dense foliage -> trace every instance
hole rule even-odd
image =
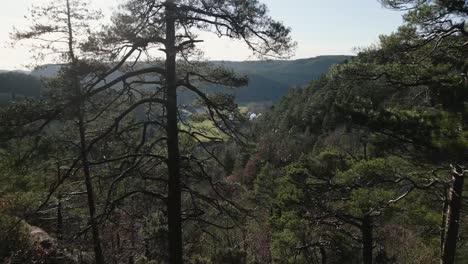
[[[234,96],[219,93],[221,85],[236,89],[246,84],[247,79],[222,66],[242,72],[240,64],[194,62],[184,57],[196,55],[194,29],[212,31],[221,36],[243,39],[250,48],[262,55],[287,53],[293,45],[287,28],[266,16],[266,7],[255,0],[229,1],[194,1],[129,1],[114,17],[113,25],[96,35],[86,31],[80,46],[74,48],[75,40],[70,38],[70,50],[64,52],[66,64],[54,78],[43,80],[47,86],[41,98],[20,98],[1,108],[0,193],[0,259],[8,263],[195,263],[200,264],[217,263],[464,263],[468,258],[466,178],[468,154],[468,37],[464,20],[468,11],[464,1],[381,1],[388,7],[407,10],[405,24],[392,34],[381,37],[377,45],[361,50],[357,56],[334,66],[318,79],[311,73],[308,79],[312,81],[305,88],[291,88],[278,103],[250,111],[263,114],[253,116],[235,103]],[[242,66],[260,86],[271,82],[301,84],[306,78],[303,72],[287,74],[285,68],[323,68],[309,60],[282,63],[250,62]],[[154,59],[150,66],[126,61],[137,53],[137,57],[157,46],[166,54],[166,63]],[[178,86],[196,95],[190,105],[177,105]],[[183,25],[187,31],[175,39],[175,25]],[[113,64],[100,63],[109,55],[116,60]],[[278,88],[267,100],[274,99],[281,93]],[[176,60],[173,54],[180,51],[184,60]],[[255,34],[262,36],[268,45],[254,38]],[[171,44],[159,37],[173,37]]]

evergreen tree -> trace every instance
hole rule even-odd
[[[219,36],[244,40],[248,47],[258,54],[264,56],[283,56],[292,50],[294,45],[290,37],[290,30],[268,16],[266,6],[255,0],[235,1],[187,1],[168,0],[164,1],[129,1],[124,6],[124,12],[116,15],[109,35],[114,44],[129,43],[134,46],[138,46],[144,51],[155,48],[163,51],[165,58],[160,79],[164,80],[159,89],[163,95],[163,108],[165,112],[163,126],[166,132],[167,152],[168,190],[167,202],[169,242],[169,263],[183,263],[182,220],[182,188],[183,184],[181,174],[182,162],[180,148],[179,110],[177,97],[179,88],[183,87],[196,94],[208,111],[208,116],[217,128],[238,138],[237,130],[230,116],[238,110],[230,97],[207,94],[197,87],[201,83],[220,84],[232,87],[243,86],[246,82],[245,78],[235,77],[232,72],[218,68],[211,69],[206,67],[181,67],[186,63],[178,62],[178,58],[188,61],[193,54],[196,44],[203,41],[196,36],[196,30],[213,32]]]

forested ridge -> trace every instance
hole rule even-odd
[[[0,72],[0,104],[5,104],[13,100],[17,96],[39,97],[41,93],[42,85],[40,79],[28,75],[23,73],[15,72]]]
[[[300,88],[308,84],[310,80],[316,79],[328,71],[331,65],[342,62],[352,57],[350,56],[319,56],[313,58],[294,60],[245,61],[244,62],[226,61],[214,61],[208,62],[217,65],[221,65],[226,68],[232,70],[238,74],[244,74],[249,78],[249,82],[246,86],[239,89],[232,90],[221,86],[209,86],[205,88],[224,93],[232,93],[235,97],[235,101],[240,104],[257,103],[272,103],[277,101],[292,87]],[[57,75],[61,65],[42,65],[27,74],[25,73],[12,72],[0,73],[0,78],[5,79],[0,82],[0,93],[5,96],[15,93],[21,95],[39,97],[41,87],[40,78],[49,78]],[[189,93],[181,93],[179,96],[179,102],[183,104],[190,104],[196,97]],[[147,85],[148,89],[152,89],[151,85]],[[32,83],[24,83],[28,81]],[[22,89],[30,89],[25,91]]]
[[[56,44],[52,50],[63,65],[54,77],[42,78],[42,96],[16,96],[0,107],[0,259],[5,263],[134,263],[143,264],[166,263],[338,263],[468,263],[468,220],[466,182],[468,151],[468,32],[465,24],[468,8],[465,1],[381,0],[383,7],[405,11],[405,23],[391,34],[381,36],[377,44],[363,49],[354,57],[317,57],[337,64],[305,66],[315,60],[243,62],[203,62],[198,58],[196,29],[215,32],[218,36],[242,40],[254,52],[263,57],[288,58],[296,47],[289,28],[269,17],[266,6],[255,0],[225,1],[210,0],[192,1],[127,1],[114,15],[111,24],[96,33],[83,27],[82,21],[98,19],[99,15],[77,0],[63,0],[61,5],[46,6],[33,14],[47,19],[46,24],[16,31],[12,36],[19,41],[48,37],[48,33],[62,32],[69,45]],[[276,93],[264,100],[248,96],[255,105],[240,106],[233,92],[256,80],[257,75],[292,87],[277,102],[262,105],[258,102],[275,101]],[[303,65],[307,69],[328,70],[320,77],[304,72],[292,73]],[[150,49],[159,49],[163,55],[162,59],[147,57]],[[186,93],[191,93],[190,101],[179,102]],[[42,49],[53,47],[48,42]]]

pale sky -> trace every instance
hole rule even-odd
[[[378,35],[392,33],[402,22],[401,13],[383,8],[377,0],[262,0],[269,8],[271,16],[292,28],[293,39],[298,42],[295,58],[306,58],[321,55],[354,54],[355,48],[364,47],[378,42]],[[8,47],[9,35],[14,26],[20,27],[25,25],[27,21],[23,16],[28,14],[28,9],[33,3],[38,4],[45,0],[5,0],[0,11],[0,69],[7,70],[24,69],[26,65],[32,62],[28,48],[19,46],[12,48]],[[239,61],[253,59],[251,52],[240,43],[229,40],[220,40],[215,36],[202,36],[206,39],[202,47],[207,58],[215,60],[234,60]],[[110,13],[111,8],[123,0],[90,0],[93,5],[106,13]]]

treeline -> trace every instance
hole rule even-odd
[[[40,80],[40,79],[30,75],[18,72],[2,72],[0,75],[0,104],[5,104],[19,97],[39,97],[43,89],[43,85]]]
[[[233,89],[227,88],[221,85],[207,85],[204,89],[212,92],[227,93],[235,96],[235,101],[240,104],[257,103],[270,103],[277,102],[281,97],[285,95],[289,88],[294,87],[298,88],[306,86],[310,80],[316,79],[327,72],[332,65],[343,62],[352,56],[340,56],[320,56],[312,58],[295,60],[244,61],[246,62],[220,61],[209,61],[215,66],[221,66],[234,71],[236,74],[245,75],[249,78],[249,82],[246,86],[239,89]],[[4,96],[14,94],[38,97],[43,89],[39,77],[46,78],[51,78],[57,75],[60,68],[60,65],[42,65],[32,71],[30,75],[14,72],[0,73],[0,93],[6,93]],[[187,91],[180,93],[178,99],[181,104],[190,104],[197,96]],[[111,80],[119,75],[115,74],[107,78]],[[147,85],[147,89],[155,89],[151,85]],[[131,65],[132,61],[127,63]]]

